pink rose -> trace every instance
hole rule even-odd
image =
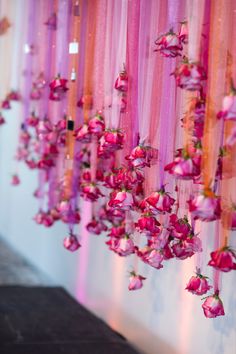
[[[2,109],[9,110],[7,109],[11,109],[10,101],[8,99],[4,99],[6,100],[3,100],[1,105]]]
[[[144,232],[153,234],[160,233],[160,229],[161,228],[157,227],[161,225],[155,217],[149,214],[143,214],[138,220],[135,224],[136,229],[140,232]]]
[[[129,284],[128,288],[131,292],[133,290],[137,290],[143,287],[143,280],[147,279],[146,278],[142,276],[137,274],[133,271],[131,273],[130,271]]]
[[[110,200],[108,203],[109,207],[118,208],[118,209],[129,210],[132,208],[134,204],[134,200],[133,196],[130,192],[126,191],[119,191],[111,193]]]
[[[70,233],[70,235],[65,238],[64,239],[63,244],[66,249],[72,252],[76,251],[77,249],[81,247],[81,245],[78,240],[76,236],[74,234]]]
[[[134,242],[133,241],[129,236],[130,235],[125,235],[124,237],[117,239],[115,247],[114,246],[113,251],[119,255],[120,256],[127,256],[133,254],[135,250]]]
[[[205,294],[208,290],[212,288],[212,286],[209,286],[207,279],[208,278],[200,274],[195,275],[197,276],[192,276],[189,281],[185,289],[192,293],[193,294],[197,295],[201,295]]]
[[[86,227],[89,232],[96,235],[100,235],[102,232],[107,230],[107,227],[102,221],[96,220],[94,217],[91,222],[87,224],[87,226]]]
[[[67,85],[68,80],[60,77],[60,75],[59,75],[54,79],[53,79],[49,85],[49,86],[51,90],[51,91],[56,92],[60,92],[58,93],[65,92],[69,89],[66,87],[66,83]]]
[[[94,117],[89,120],[88,125],[88,131],[92,134],[100,136],[102,134],[105,129],[105,124],[104,119],[101,114],[96,114]]]
[[[20,180],[19,176],[15,174],[15,175],[12,176],[11,184],[15,186],[20,184]]]
[[[99,197],[103,197],[104,196],[101,192],[99,188],[97,187],[95,183],[88,183],[86,184],[82,184],[81,187],[81,196],[86,200],[93,201],[91,202],[98,200]]]
[[[145,199],[145,202],[150,210],[153,212],[165,213],[166,211],[167,213],[171,212],[172,206],[175,202],[175,201],[176,200],[169,196],[170,195],[166,192],[165,191],[164,187],[157,191],[158,192],[153,192],[150,196]]]
[[[128,76],[125,70],[121,72],[120,72],[118,77],[117,78],[115,82],[115,89],[121,92],[127,92],[128,90]]]
[[[211,191],[205,191],[205,192],[188,201],[189,205],[189,211],[191,212],[195,219],[199,219],[203,221],[213,221],[220,218],[221,213],[220,198],[217,196]]]
[[[223,99],[222,111],[219,112],[217,116],[219,119],[222,118],[225,120],[227,120],[236,121],[236,98],[235,91],[233,94],[226,96]]]
[[[211,259],[208,263],[208,264],[216,269],[220,270],[224,272],[228,272],[232,270],[236,270],[236,264],[235,259],[236,261],[236,256],[235,252],[228,247],[224,247],[211,253]]]
[[[143,145],[138,145],[132,150],[130,155],[126,156],[126,159],[130,161],[131,165],[136,168],[143,168],[146,166],[150,167],[151,156],[150,147],[147,147]]]
[[[84,143],[90,143],[91,141],[91,136],[88,125],[87,124],[83,124],[83,125],[76,130],[75,129],[74,135],[76,140],[81,142]]]
[[[181,42],[181,40],[178,35],[176,35],[171,29],[169,32],[159,37],[155,42],[156,46],[157,44],[157,49],[154,51],[158,51],[165,57],[170,57],[175,58],[173,57],[181,56],[181,52],[183,48]]]
[[[176,214],[172,214],[170,217],[169,221],[170,223],[168,229],[169,230],[172,237],[179,239],[184,239],[191,233],[192,229],[192,228],[190,225],[186,216],[183,218],[178,218]]]
[[[185,62],[187,63],[182,63],[180,67],[179,67],[175,70],[174,75],[176,79],[176,83],[178,87],[191,91],[197,91],[201,90],[203,81],[206,80],[206,74],[204,69],[198,64]]]
[[[172,243],[171,248],[174,256],[179,259],[183,260],[189,257],[192,257],[195,253],[203,251],[202,250],[202,244],[200,238],[196,236],[190,235],[186,238],[187,239],[176,241],[176,240]]]
[[[218,292],[214,293],[216,294],[207,297],[202,305],[203,311],[204,311],[204,315],[208,318],[214,318],[220,316],[225,316],[223,304],[219,296]]]
[[[139,251],[138,255],[144,262],[157,269],[159,269],[163,268],[163,267],[162,263],[164,259],[164,254],[163,256],[162,250],[148,248],[141,251]]]

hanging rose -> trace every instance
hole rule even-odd
[[[187,179],[185,180],[192,179],[200,175],[201,160],[201,156],[200,154],[196,154],[196,149],[194,149],[190,155],[186,150],[187,149],[180,149],[177,153],[177,154],[173,162],[167,165],[166,165],[164,169],[177,178],[182,179]]]
[[[125,228],[124,224],[119,224],[121,225],[117,225],[115,226],[113,225],[109,231],[110,231],[108,235],[110,237],[120,238],[124,236],[125,234]]]
[[[2,114],[1,113],[0,111],[0,125],[2,125],[6,123],[6,122]]]
[[[133,290],[137,290],[142,288],[143,286],[143,282],[146,278],[142,276],[135,273],[135,271],[131,271],[133,272],[130,272],[129,283],[128,289],[131,291]]]
[[[186,239],[191,232],[192,232],[192,228],[188,221],[187,217],[185,216],[182,218],[178,218],[176,214],[172,214],[169,219],[169,223],[168,230],[170,231],[170,235],[175,238],[180,239]]]
[[[39,89],[39,90],[43,89],[46,85],[46,80],[43,72],[41,72],[36,79],[33,84],[35,88]]]
[[[55,162],[54,161],[51,157],[50,155],[43,155],[39,160],[37,163],[37,167],[40,169],[48,170],[53,167],[55,166]]]
[[[221,111],[217,114],[217,118],[221,119],[221,118],[225,120],[225,121],[229,120],[230,121],[236,121],[236,90],[233,85],[233,83],[231,83],[231,89],[230,94],[226,96],[223,98],[222,107],[222,111]]]
[[[27,117],[25,122],[26,124],[27,125],[31,127],[36,127],[39,123],[39,119],[35,114],[33,111],[30,116],[28,118]]]
[[[164,257],[163,253],[161,249],[154,249],[147,247],[142,250],[138,252],[138,256],[143,260],[143,262],[148,264],[153,267],[157,269],[159,269],[163,268],[162,261],[163,263]]]
[[[161,225],[158,221],[152,214],[147,212],[147,213],[142,214],[141,216],[135,224],[136,229],[140,232],[143,232],[153,234],[157,234],[161,231],[159,227]]]
[[[195,219],[198,219],[204,221],[213,221],[219,219],[221,214],[220,197],[216,196],[210,189],[206,189],[203,193],[188,201],[189,205],[189,210],[192,214]]]
[[[115,82],[115,89],[121,92],[127,92],[128,90],[128,76],[126,71],[124,68],[124,70],[120,72]]]
[[[196,276],[192,276],[187,284],[185,289],[192,293],[193,294],[198,295],[202,295],[206,293],[207,293],[208,290],[212,288],[212,286],[209,286],[208,281],[206,276],[204,276],[198,272],[197,272]]]
[[[92,134],[99,136],[101,136],[105,129],[105,124],[103,116],[101,114],[97,113],[94,117],[89,120],[88,125],[88,131]]]
[[[99,188],[97,187],[95,183],[86,183],[81,185],[81,195],[85,200],[92,201],[92,202],[98,200],[98,198],[105,196],[101,193],[101,192]]]
[[[20,143],[21,143],[26,146],[28,145],[31,139],[31,135],[25,130],[22,130],[20,133]]]
[[[51,91],[61,93],[65,92],[69,89],[66,87],[68,80],[64,78],[63,77],[62,79],[59,73],[50,83],[49,86]]]
[[[7,96],[7,99],[11,101],[20,101],[21,98],[19,93],[16,91],[12,90]]]
[[[111,222],[111,223],[115,225],[119,224],[123,222],[125,218],[125,211],[120,209],[114,209],[113,207],[109,207],[107,204],[106,209],[105,219],[103,217],[103,220],[106,220],[106,219]],[[102,218],[101,214],[100,217]],[[101,210],[102,212],[102,209]]]
[[[207,264],[211,266],[218,270],[220,270],[224,272],[228,272],[232,270],[236,270],[236,255],[234,251],[229,247],[227,246],[222,247],[222,248],[215,251],[211,253],[211,260]]]
[[[2,101],[1,108],[5,110],[7,110],[11,109],[10,101],[7,99],[6,99]]]
[[[65,237],[63,242],[64,248],[65,248],[70,251],[73,252],[80,248],[81,246],[81,245],[78,240],[76,236],[71,232],[69,236]]]
[[[96,235],[100,235],[102,232],[107,230],[107,226],[101,221],[98,220],[94,218],[93,217],[92,221],[87,224],[86,227],[89,232]]]
[[[125,234],[125,236],[121,238],[115,239],[116,240],[113,246],[112,250],[120,256],[125,257],[134,253],[135,251],[135,246],[133,241],[128,234]]]
[[[222,301],[219,296],[219,292],[218,291],[214,294],[207,297],[202,305],[203,311],[204,311],[204,315],[208,318],[214,318],[219,316],[223,316],[225,315]]]
[[[155,213],[155,212],[162,213],[166,213],[164,212],[170,213],[173,205],[175,203],[175,199],[174,199],[168,195],[170,194],[166,192],[164,187],[161,188],[161,189],[156,192],[151,193],[151,195],[145,199],[145,203],[150,210]]]
[[[183,48],[181,42],[181,40],[178,35],[177,35],[173,32],[173,28],[171,30],[163,35],[160,36],[155,42],[156,46],[157,44],[157,49],[155,49],[155,51],[159,51],[164,57],[169,57],[173,58],[179,56],[181,56],[181,52]]]
[[[200,238],[192,233],[190,233],[187,238],[186,237],[183,241],[182,239],[178,241],[174,240],[171,245],[171,249],[174,256],[179,259],[183,260],[189,257],[192,257],[195,253],[202,252],[202,244]]]
[[[198,91],[202,89],[203,80],[204,81],[205,81],[207,77],[204,68],[197,63],[191,63],[186,60],[177,68],[176,69],[174,73],[173,73],[176,79],[176,83],[178,87],[191,91]]]
[[[15,186],[20,184],[20,179],[18,175],[16,174],[15,173],[12,177],[11,184]]]
[[[104,133],[99,142],[100,143],[100,147],[107,151],[115,151],[123,148],[124,138],[124,134],[118,129],[106,129]]]
[[[111,193],[109,202],[108,203],[109,207],[114,208],[116,208],[124,210],[130,210],[134,205],[134,199],[132,193],[126,190],[123,190],[119,191],[115,191]]]
[[[131,165],[136,168],[139,168],[150,167],[151,155],[151,148],[147,146],[142,145],[138,145],[132,150],[130,155],[126,156],[125,158],[130,161]]]
[[[181,26],[180,31],[178,36],[180,40],[181,43],[186,44],[188,43],[188,28],[187,21],[183,21],[182,23],[181,21]]]
[[[91,134],[89,130],[89,128],[87,124],[83,124],[83,125],[76,130],[75,129],[74,135],[76,140],[81,142],[84,143],[90,143],[91,141]]]
[[[40,99],[42,95],[41,90],[36,87],[33,85],[33,87],[30,93],[30,99],[33,100],[38,100]]]

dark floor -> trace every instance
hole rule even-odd
[[[50,286],[50,281],[36,269],[31,266],[18,255],[13,252],[7,245],[0,241],[0,354],[133,354],[138,353],[127,342],[123,337],[113,331],[103,322],[75,301],[63,288]]]

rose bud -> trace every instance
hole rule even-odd
[[[222,247],[222,248],[215,251],[211,253],[211,259],[208,263],[208,264],[218,270],[220,270],[224,272],[228,272],[232,270],[236,270],[236,255],[234,251],[228,247],[226,246]]]
[[[213,193],[210,189],[206,189],[203,193],[188,201],[189,205],[189,210],[192,214],[194,218],[194,219],[198,219],[204,221],[213,221],[220,218],[221,213],[220,198]]]
[[[130,271],[129,284],[128,288],[131,292],[133,290],[137,290],[142,288],[143,286],[143,280],[147,279],[146,278],[142,276],[137,274],[133,271],[131,273]]]
[[[212,288],[212,286],[209,286],[207,279],[208,278],[204,276],[199,273],[197,273],[196,276],[192,276],[189,281],[185,289],[192,293],[193,294],[197,295],[201,295],[205,294],[208,290]]]
[[[204,315],[208,318],[214,318],[219,316],[223,316],[225,315],[222,301],[219,297],[219,295],[218,290],[216,293],[212,295],[207,297],[202,305],[203,311],[204,311]]]
[[[170,57],[175,58],[173,57],[181,56],[181,52],[183,48],[181,42],[180,38],[174,33],[172,29],[167,33],[165,34],[160,36],[155,42],[156,46],[157,44],[157,49],[154,51],[158,51],[165,57]]]
[[[81,245],[78,240],[76,236],[72,233],[70,233],[70,235],[65,238],[64,239],[63,244],[66,249],[72,252],[76,251],[77,249],[81,247]]]
[[[174,73],[173,73],[176,79],[176,83],[178,87],[191,91],[197,91],[201,90],[202,86],[202,81],[206,80],[206,74],[204,69],[199,64],[195,63],[184,62],[176,69]]]

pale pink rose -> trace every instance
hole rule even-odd
[[[129,284],[128,288],[131,292],[133,290],[137,290],[142,288],[143,286],[143,282],[146,278],[142,276],[135,273],[136,272],[132,272],[130,273]]]

